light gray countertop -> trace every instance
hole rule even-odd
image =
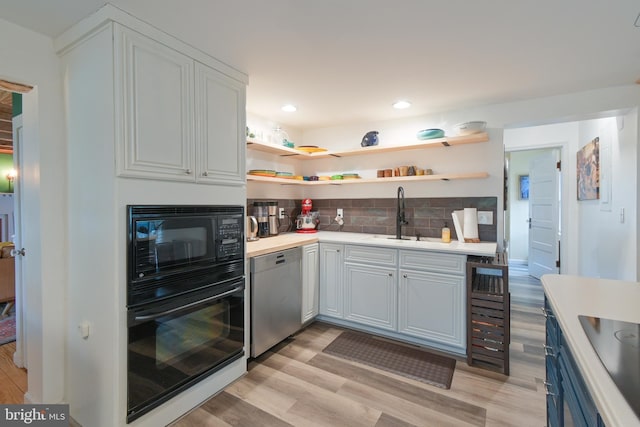
[[[600,361],[581,325],[578,316],[584,315],[636,323],[640,323],[640,283],[562,275],[543,275],[542,280],[544,290],[555,316],[593,399],[607,427],[627,427],[640,426],[640,421],[617,387]]]
[[[440,239],[430,238],[422,238],[419,242],[413,237],[409,240],[397,240],[390,236],[374,235],[370,234],[326,231],[320,231],[316,233],[284,233],[276,236],[264,238],[254,242],[247,242],[247,256],[251,257],[320,241],[332,243],[355,244],[402,249],[420,250],[469,255],[488,256],[494,256],[497,250],[497,242],[466,243],[453,240],[449,243],[442,243]]]

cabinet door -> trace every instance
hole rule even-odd
[[[194,103],[193,62],[190,58],[164,45],[116,24],[115,29],[115,56],[116,92],[117,150],[117,175],[157,179],[165,179],[185,181],[194,181],[193,107]]]
[[[379,267],[363,264],[345,263],[345,319],[367,325],[389,330],[396,330],[397,285],[396,268],[386,267]]]
[[[197,173],[197,182],[243,185],[245,181],[245,153],[246,149],[245,136],[246,131],[245,108],[245,85],[234,80],[207,66],[196,63],[196,156],[198,168]]]
[[[466,349],[466,336],[465,329],[466,321],[465,308],[466,304],[465,297],[465,277],[442,274],[401,269],[400,273],[399,312],[399,321],[398,330],[403,333],[417,337],[426,339],[463,350]]]
[[[338,244],[320,243],[320,315],[342,318],[343,314],[344,291],[343,286],[343,245]]]
[[[316,317],[319,311],[319,252],[318,243],[303,246],[302,258],[302,324]]]

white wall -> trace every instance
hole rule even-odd
[[[505,130],[505,145],[509,151],[540,146],[547,147],[562,146],[562,219],[561,272],[570,274],[626,280],[638,280],[637,261],[637,202],[638,113],[636,108],[617,119],[612,117],[577,121],[559,124]],[[600,138],[601,152],[608,150],[609,155],[601,156],[601,170],[605,177],[603,185],[609,180],[611,189],[604,192],[611,196],[607,204],[605,200],[577,201],[576,158],[577,151],[596,137]],[[620,211],[623,207],[625,212],[625,223],[620,223]],[[512,237],[511,244],[513,249],[514,242]]]
[[[599,136],[600,148],[601,193],[600,200],[585,200],[577,202],[579,229],[579,273],[584,276],[628,280],[637,280],[637,225],[634,219],[637,215],[636,209],[638,193],[636,184],[637,172],[637,136],[632,136],[633,130],[637,128],[637,114],[631,113],[624,117],[624,128],[619,130],[616,118],[601,119],[581,122],[579,128],[579,144],[575,151]],[[611,181],[611,187],[603,192],[602,185],[606,185],[607,175]],[[624,209],[624,220],[620,217]],[[609,198],[605,195],[610,191]]]
[[[23,97],[24,146],[22,152],[24,167],[21,173],[24,192],[22,199],[24,204],[23,215],[24,233],[22,239],[27,255],[23,258],[25,295],[24,308],[29,317],[26,326],[28,348],[27,359],[29,373],[27,399],[37,402],[57,403],[64,400],[65,308],[66,256],[66,209],[65,151],[61,82],[58,59],[54,52],[51,39],[0,19],[0,78],[12,81],[35,85],[35,89]]]
[[[435,115],[304,131],[302,143],[306,145],[316,145],[327,148],[350,149],[358,147],[362,137],[368,130],[380,131],[380,144],[396,145],[415,141],[415,133],[423,128],[439,127],[451,134],[452,126],[460,122],[472,120],[487,120],[490,142],[455,147],[426,149],[417,154],[413,151],[401,152],[381,157],[376,155],[337,159],[299,162],[302,173],[361,171],[371,175],[377,168],[410,163],[432,168],[436,172],[466,172],[487,171],[490,175],[489,179],[443,182],[413,183],[404,185],[408,197],[434,197],[495,196],[499,198],[498,209],[502,210],[503,162],[503,133],[529,126],[539,126],[538,132],[549,133],[551,124],[558,126],[544,140],[545,146],[561,146],[561,158],[568,159],[568,167],[563,174],[563,194],[576,195],[575,172],[575,153],[578,142],[577,121],[631,113],[624,130],[629,146],[637,147],[638,132],[637,107],[640,103],[640,85],[629,85],[504,104],[486,105],[465,110],[445,112]],[[315,198],[349,198],[394,197],[397,184],[378,184],[301,187],[304,196]],[[578,230],[576,221],[566,221],[561,224],[566,243],[561,246],[562,258],[566,263],[560,268],[563,273],[578,274]],[[283,193],[282,186],[249,183],[247,193],[264,197],[279,197]],[[503,217],[498,215],[497,222],[499,243],[503,238]],[[537,147],[541,140],[534,140],[523,143],[520,149]],[[635,207],[627,219],[637,228],[638,219]],[[563,218],[575,218],[577,211],[574,205]],[[629,256],[637,257],[637,244]],[[638,153],[634,150],[632,157],[637,164]],[[634,171],[635,183],[639,179]]]

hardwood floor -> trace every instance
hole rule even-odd
[[[0,404],[20,404],[24,403],[24,396],[27,390],[27,370],[16,367],[13,362],[13,355],[15,351],[15,342],[0,346]]]
[[[509,273],[511,300],[514,303],[521,303],[528,304],[535,303],[541,306],[544,301],[544,292],[540,280],[539,280],[529,275],[527,264],[517,263],[509,263]]]
[[[526,297],[519,303],[511,302],[511,376],[505,376],[499,373],[468,366],[463,360],[458,360],[451,389],[445,390],[386,372],[324,354],[322,350],[341,332],[341,328],[317,322],[249,363],[249,373],[175,423],[173,427],[208,426],[364,426],[388,427],[417,426],[545,426],[544,357],[542,346],[544,339],[544,323],[537,296],[528,301]],[[22,403],[27,387],[27,371],[14,367],[12,359],[16,343],[0,346],[0,404]],[[529,282],[530,278],[519,279],[517,275],[510,275],[510,283]]]
[[[210,426],[436,426],[544,426],[546,422],[544,382],[545,373],[543,348],[544,334],[544,321],[537,302],[512,304],[511,376],[505,376],[499,373],[468,366],[465,361],[458,360],[451,388],[446,390],[322,353],[323,349],[341,332],[341,328],[322,323],[316,323],[249,363],[249,372],[222,392],[174,423],[172,427]]]

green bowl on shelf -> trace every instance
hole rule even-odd
[[[417,133],[417,139],[421,140],[425,140],[437,138],[441,138],[445,136],[445,131],[441,129],[437,129],[433,128],[435,129],[428,129],[422,130]]]

